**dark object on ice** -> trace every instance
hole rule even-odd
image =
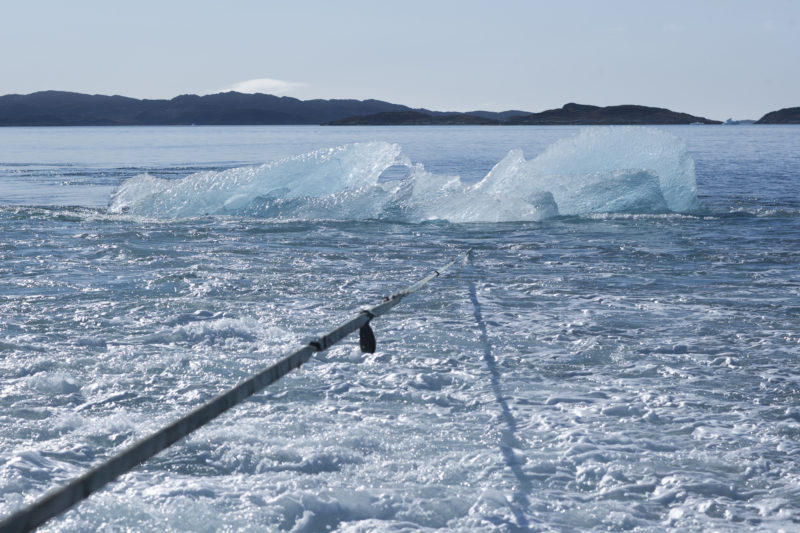
[[[360,348],[362,352],[369,353],[375,353],[376,349],[376,339],[373,331],[370,326],[368,322],[359,329],[359,338]]]

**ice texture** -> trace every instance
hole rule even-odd
[[[160,218],[182,218],[216,214],[235,213],[258,203],[272,199],[321,198],[374,185],[383,170],[392,165],[400,155],[400,146],[386,143],[359,143],[313,152],[269,163],[256,167],[240,167],[217,172],[212,171],[196,173],[179,180],[166,180],[143,174],[127,180],[112,196],[110,211],[115,213],[126,212]]]
[[[539,221],[555,217],[607,213],[683,213],[701,210],[695,183],[694,163],[682,140],[655,128],[585,128],[576,136],[556,142],[538,156],[527,161],[520,149],[512,150],[478,183],[467,183],[458,176],[433,173],[404,155],[400,145],[382,142],[355,143],[287,158],[259,166],[195,173],[175,181],[141,174],[124,182],[112,196],[109,211],[156,218],[185,218],[211,215],[234,214],[281,219],[382,219],[407,221],[444,220],[455,222]],[[406,168],[399,178],[389,170],[399,167]]]
[[[491,193],[502,194],[514,190],[523,195],[538,191],[552,192],[561,214],[609,213],[620,212],[640,213],[669,211],[680,213],[700,210],[695,179],[694,162],[682,140],[658,129],[628,127],[584,128],[578,135],[558,141],[533,160],[525,161],[520,152],[513,151],[493,169],[480,186]]]

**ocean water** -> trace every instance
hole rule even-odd
[[[333,128],[318,127],[0,128],[0,518],[10,514],[299,346],[472,247],[472,258],[373,322],[379,350],[363,355],[350,338],[45,525],[43,531],[622,531],[797,531],[800,523],[800,126],[689,126],[654,128],[485,127]]]

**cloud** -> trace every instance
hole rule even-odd
[[[288,93],[300,88],[306,87],[307,83],[293,82],[268,78],[259,78],[239,82],[225,88],[223,91],[234,91],[242,93],[261,93],[279,95]]]

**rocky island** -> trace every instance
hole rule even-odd
[[[707,124],[720,124],[722,122],[679,112],[675,112],[668,109],[636,105],[622,105],[603,107],[569,103],[558,109],[554,109],[519,117],[513,117],[508,120],[508,124],[533,125],[655,125],[700,123]]]
[[[786,108],[768,113],[756,122],[756,124],[800,124],[800,107],[794,107],[792,108]]]
[[[687,114],[674,112],[667,109],[633,105],[626,105],[603,107],[570,103],[559,109],[548,110],[538,113],[523,113],[494,118],[479,116],[475,112],[458,114],[454,113],[435,116],[418,112],[412,115],[404,112],[386,112],[373,115],[350,117],[328,123],[332,125],[412,125],[461,124],[522,125],[652,125],[701,123],[706,124],[721,124],[721,122]]]

